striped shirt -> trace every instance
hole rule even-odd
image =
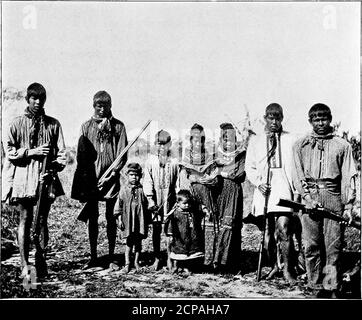
[[[352,147],[347,141],[335,135],[331,134],[324,137],[319,137],[311,133],[297,141],[293,146],[293,151],[295,170],[294,169],[293,181],[298,191],[303,197],[309,193],[310,185],[309,181],[329,181],[338,187],[332,192],[340,192],[342,199],[342,203],[345,204],[353,202],[355,198],[355,193],[354,178],[357,174],[354,160],[352,154]]]

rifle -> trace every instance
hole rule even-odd
[[[267,215],[268,211],[269,193],[265,196],[264,209],[264,226],[261,239],[259,250],[258,266],[257,273],[257,281],[260,281],[261,277],[262,261],[264,245],[266,229]],[[270,171],[271,167],[270,162],[271,157],[275,154],[276,144],[275,144],[273,145],[272,145],[270,150],[267,153],[267,185],[270,185]]]
[[[40,216],[41,208],[43,204],[43,200],[46,192],[46,188],[44,180],[39,183],[39,197],[37,203],[34,217],[33,228],[33,240],[35,244],[37,247],[41,247],[40,242],[39,244],[40,228]],[[44,156],[44,158],[42,162],[42,166],[41,175],[43,175],[46,173],[46,169],[48,158],[48,156]]]
[[[259,282],[261,278],[262,260],[263,251],[264,247],[265,238],[266,230],[266,225],[267,213],[268,207],[269,195],[268,193],[265,197],[264,208],[264,228],[263,228],[261,240],[259,248],[258,266],[257,273],[257,281]],[[268,158],[267,180],[267,183],[269,186],[270,182],[270,162]]]
[[[322,217],[346,224],[349,226],[353,227],[359,230],[361,230],[361,224],[360,220],[359,222],[354,220],[349,224],[348,224],[349,220],[325,208],[307,209],[304,204],[299,203],[291,200],[281,198],[278,203],[277,205],[279,206],[291,208],[296,210],[300,210],[305,214],[310,214],[314,212],[321,214]]]
[[[143,127],[138,134],[121,152],[109,167],[103,174],[99,180],[98,183],[97,187],[100,192],[104,194],[112,187],[113,183],[105,183],[109,181],[109,179],[108,175],[111,174],[116,167],[118,172],[119,171],[123,168],[117,168],[117,167],[124,156],[133,145],[135,143],[151,122],[151,120],[148,120],[146,124]],[[79,220],[85,222],[87,222],[88,218],[88,210],[87,201],[83,206],[77,218]]]

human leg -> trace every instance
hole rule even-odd
[[[134,264],[137,271],[141,268],[140,267],[139,261],[140,255],[142,248],[142,239],[139,237],[138,236],[135,240],[134,245],[135,255],[135,259]]]
[[[169,271],[172,271],[172,262],[170,257],[171,251],[171,245],[172,241],[171,237],[167,237],[166,239],[167,245],[167,267]]]
[[[152,269],[156,271],[159,269],[160,261],[160,242],[161,238],[162,226],[160,222],[157,222],[153,223],[153,235],[152,233],[153,246],[155,258],[154,265],[153,263]]]
[[[29,262],[28,262],[30,243],[30,234],[31,226],[33,218],[33,206],[31,203],[24,201],[17,203],[17,209],[20,216],[20,220],[18,228],[18,240],[21,263],[22,269],[26,269],[26,274],[28,271],[28,266]]]
[[[266,280],[270,280],[274,278],[274,277],[279,271],[279,269],[277,261],[277,246],[275,236],[275,218],[274,214],[270,214],[266,219],[264,247],[264,249],[266,253],[268,264],[272,269],[271,270],[268,274],[266,278]]]
[[[88,226],[89,239],[90,245],[90,249],[91,259],[87,265],[86,267],[91,267],[96,265],[97,255],[97,251],[98,229],[98,218],[99,214],[98,207],[98,201],[94,201],[90,204],[88,204],[91,211],[89,215]]]
[[[323,257],[322,251],[323,245],[323,222],[320,218],[312,216],[308,214],[302,214],[302,237],[303,249],[305,256],[305,262],[307,275],[309,284],[313,287],[321,282],[323,263],[322,259]]]
[[[117,226],[116,219],[113,214],[114,207],[115,203],[115,199],[110,199],[106,201],[106,210],[107,230],[107,234],[109,250],[109,256],[111,261],[113,261],[114,257],[114,253],[116,240],[117,232]]]
[[[343,231],[344,227],[337,222],[330,219],[324,219],[324,234],[326,254],[326,264],[323,271],[325,275],[323,279],[323,286],[325,290],[335,291],[339,288],[342,278],[341,270],[340,263],[341,265],[340,259],[342,250],[343,238]]]
[[[130,257],[132,249],[132,245],[131,245],[128,243],[127,243],[125,251],[125,265],[124,270],[127,274],[130,270]]]
[[[36,239],[36,243],[35,264],[37,272],[38,277],[44,277],[47,275],[46,252],[47,247],[49,239],[48,224],[48,215],[50,210],[51,202],[45,199],[44,198],[44,202],[40,212],[39,213],[39,224],[40,228],[39,233],[39,239]]]
[[[294,284],[296,280],[294,274],[294,266],[293,262],[294,252],[294,245],[292,235],[293,235],[292,228],[292,221],[289,217],[285,216],[279,216],[276,221],[276,228],[277,240],[280,245],[281,255],[282,255],[284,267],[283,268],[283,273],[285,280],[289,282],[290,284]]]

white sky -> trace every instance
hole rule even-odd
[[[76,144],[80,125],[92,115],[92,96],[99,90],[106,90],[112,95],[113,115],[123,121],[131,137],[149,119],[157,120],[158,127],[180,131],[189,129],[196,121],[212,131],[227,120],[226,113],[237,123],[244,117],[243,104],[248,106],[252,119],[261,118],[267,105],[272,102],[279,102],[284,108],[285,117],[284,126],[290,132],[302,133],[310,129],[307,119],[307,111],[314,103],[323,102],[331,107],[335,121],[340,121],[344,129],[356,134],[360,129],[360,3],[354,3],[206,3],[157,3],[33,2],[2,2],[2,87],[26,88],[31,82],[41,82],[47,90],[46,112],[59,119],[63,127],[67,145]]]

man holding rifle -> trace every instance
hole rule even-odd
[[[20,221],[18,229],[18,239],[23,277],[29,278],[31,269],[29,265],[30,231],[32,227],[34,243],[36,248],[35,259],[35,266],[38,278],[42,278],[47,275],[46,254],[46,248],[49,241],[47,219],[51,204],[57,196],[64,195],[64,192],[56,172],[63,170],[66,164],[66,156],[65,145],[61,126],[58,120],[45,114],[44,109],[46,98],[46,90],[40,83],[33,83],[27,89],[26,101],[29,103],[23,115],[16,117],[11,123],[7,132],[5,144],[6,157],[14,166],[8,168],[13,171],[9,174],[12,178],[7,190],[2,190],[3,200],[9,200],[10,204],[15,205],[20,215]]]
[[[113,117],[111,110],[111,96],[105,91],[99,91],[94,95],[93,102],[94,114],[89,120],[82,124],[80,136],[78,143],[77,154],[77,167],[74,176],[71,197],[80,201],[86,203],[78,219],[88,223],[91,259],[83,268],[89,268],[97,266],[97,249],[98,231],[99,201],[106,201],[106,207],[107,232],[110,262],[113,263],[117,229],[116,221],[113,215],[113,211],[117,195],[119,191],[119,172],[127,161],[127,153],[123,156],[105,180],[102,180],[102,185],[99,185],[99,180],[109,167],[113,164],[117,157],[127,145],[128,141],[124,124],[119,120]]]
[[[293,209],[278,206],[277,203],[280,197],[288,199],[293,199],[295,191],[292,185],[292,168],[293,160],[292,153],[293,138],[288,132],[284,131],[282,126],[283,116],[283,110],[281,106],[275,102],[266,107],[264,118],[265,122],[265,134],[252,136],[247,151],[245,168],[248,179],[255,187],[252,209],[252,215],[261,220],[264,234],[262,242],[268,256],[269,264],[273,268],[266,279],[271,279],[279,270],[277,255],[277,245],[279,245],[284,264],[283,273],[285,280],[291,284],[295,284],[295,277],[294,270],[295,264],[293,260],[294,254],[293,234],[296,230],[297,220],[293,215]],[[260,280],[262,255],[259,256],[260,260],[258,270],[258,280]],[[264,251],[261,249],[260,254]]]
[[[354,179],[356,175],[355,165],[352,154],[352,148],[348,142],[334,134],[331,124],[332,116],[330,108],[326,104],[319,103],[312,106],[308,114],[310,123],[313,129],[311,133],[298,140],[293,147],[293,151],[295,167],[293,181],[302,198],[306,208],[312,210],[313,214],[302,214],[302,221],[303,233],[302,233],[306,267],[309,285],[313,288],[320,289],[329,297],[337,297],[341,281],[340,259],[343,242],[344,225],[333,219],[327,218],[316,209],[322,207],[340,216],[344,216],[352,222],[352,205],[355,199],[355,186]]]

